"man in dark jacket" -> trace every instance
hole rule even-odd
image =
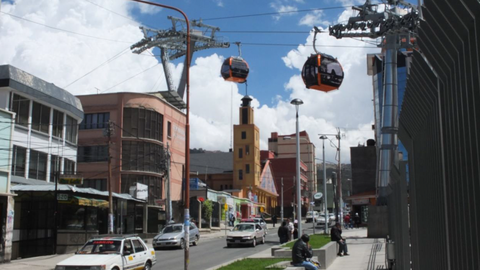
[[[347,255],[348,257],[348,250],[347,245],[345,239],[341,236],[342,232],[340,223],[336,223],[335,226],[332,227],[331,232],[331,241],[336,241],[339,245],[339,251],[337,255],[339,256]],[[343,255],[342,254],[343,251]]]
[[[283,221],[281,225],[278,230],[278,235],[280,240],[280,244],[282,244],[288,242],[289,238],[289,230],[286,224],[286,221]]]
[[[308,261],[307,262],[307,258],[311,258],[313,254],[310,246],[308,242],[309,242],[309,237],[307,234],[303,234],[300,239],[297,240],[294,245],[292,249],[292,257],[293,265],[296,266],[301,266],[303,267],[307,270],[316,270],[318,269],[315,265]]]

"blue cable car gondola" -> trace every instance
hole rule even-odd
[[[240,83],[245,83],[248,76],[249,71],[249,67],[247,62],[241,57],[240,43],[236,42],[239,49],[240,56],[236,57],[233,56],[226,59],[223,63],[221,70],[221,75],[226,81],[230,81]]]
[[[316,53],[311,55],[307,60],[304,65],[302,71],[302,78],[305,84],[308,89],[313,89],[322,91],[327,92],[338,89],[341,85],[343,81],[344,75],[343,69],[341,65],[336,58],[330,55],[322,53],[317,52],[315,45],[315,41],[317,33],[321,31],[315,26],[314,46],[313,46]]]

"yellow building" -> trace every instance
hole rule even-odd
[[[242,97],[242,106],[240,107],[239,124],[234,126],[233,171],[233,187],[240,190],[239,197],[248,198],[256,203],[256,207],[262,212],[273,213],[277,203],[277,194],[270,168],[268,163],[262,168],[260,157],[260,133],[259,129],[254,123],[254,111],[250,104],[253,99],[249,96]],[[251,209],[250,214],[255,213],[255,210]]]

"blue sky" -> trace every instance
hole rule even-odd
[[[372,78],[366,75],[366,53],[379,53],[372,40],[337,39],[321,33],[317,40],[318,50],[336,56],[345,70],[345,78],[340,90],[327,93],[306,89],[299,74],[304,62],[312,52],[313,34],[309,31],[315,26],[326,29],[328,25],[346,21],[356,14],[350,7],[365,2],[354,0],[329,0],[317,1],[295,0],[187,0],[168,0],[160,3],[174,6],[184,11],[191,20],[203,19],[203,22],[220,28],[218,35],[232,42],[242,42],[242,56],[250,64],[250,74],[248,78],[248,94],[254,97],[255,123],[260,128],[261,148],[267,150],[269,133],[290,134],[295,132],[295,108],[288,103],[294,98],[300,98],[305,102],[300,108],[300,129],[307,131],[317,148],[316,155],[321,158],[321,142],[318,138],[319,133],[335,133],[338,126],[344,135],[342,145],[342,162],[349,162],[350,146],[357,146],[373,136]],[[15,0],[3,0],[1,4],[0,25],[0,64],[10,64],[63,88],[75,95],[118,92],[149,92],[167,89],[162,66],[159,59],[152,56],[155,52],[145,52],[141,55],[131,53],[129,46],[143,38],[139,25],[160,29],[170,28],[171,24],[167,16],[181,17],[179,13],[122,0]],[[238,108],[246,86],[224,81],[219,72],[223,59],[239,53],[233,44],[229,49],[212,49],[194,53],[191,69],[191,147],[212,150],[228,151],[231,145],[231,125],[238,124]],[[178,82],[183,65],[182,59],[171,64],[174,81]],[[326,147],[327,161],[335,161],[335,149]],[[213,18],[260,14],[276,13],[272,15],[217,19]],[[278,32],[258,34],[251,31]],[[295,11],[290,13],[277,13],[283,11]],[[300,33],[284,33],[292,30]],[[248,31],[241,34],[233,31]]]

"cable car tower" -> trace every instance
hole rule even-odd
[[[350,17],[347,24],[338,24],[329,27],[329,34],[339,39],[346,37],[351,38],[357,37],[364,38],[381,39],[381,47],[385,55],[383,71],[384,71],[382,121],[382,127],[380,137],[380,150],[377,177],[377,205],[387,205],[387,191],[388,185],[391,183],[390,174],[392,166],[398,162],[397,147],[398,149],[398,93],[397,70],[397,51],[401,48],[412,48],[416,46],[415,36],[419,22],[419,11],[416,6],[402,0],[382,0],[386,6],[384,12],[378,12],[378,4],[371,4],[370,0],[366,0],[365,4],[361,6],[356,6],[352,8],[358,11],[358,15],[354,17]]]
[[[186,62],[185,64],[178,87],[174,85],[169,65],[169,62],[186,55],[186,20],[168,16],[172,23],[172,28],[165,30],[157,30],[148,28],[141,26],[140,28],[144,34],[144,38],[130,47],[133,53],[140,54],[148,49],[156,47],[160,49],[160,56],[164,71],[168,87],[168,91],[162,91],[157,93],[163,97],[171,104],[181,110],[187,108],[183,99],[186,83]],[[193,20],[189,22],[191,26],[190,35],[191,43],[190,62],[194,52],[212,48],[230,48],[230,42],[224,42],[215,36],[216,32],[220,30],[220,28],[204,24],[200,21]],[[187,56],[184,60],[187,61]]]

